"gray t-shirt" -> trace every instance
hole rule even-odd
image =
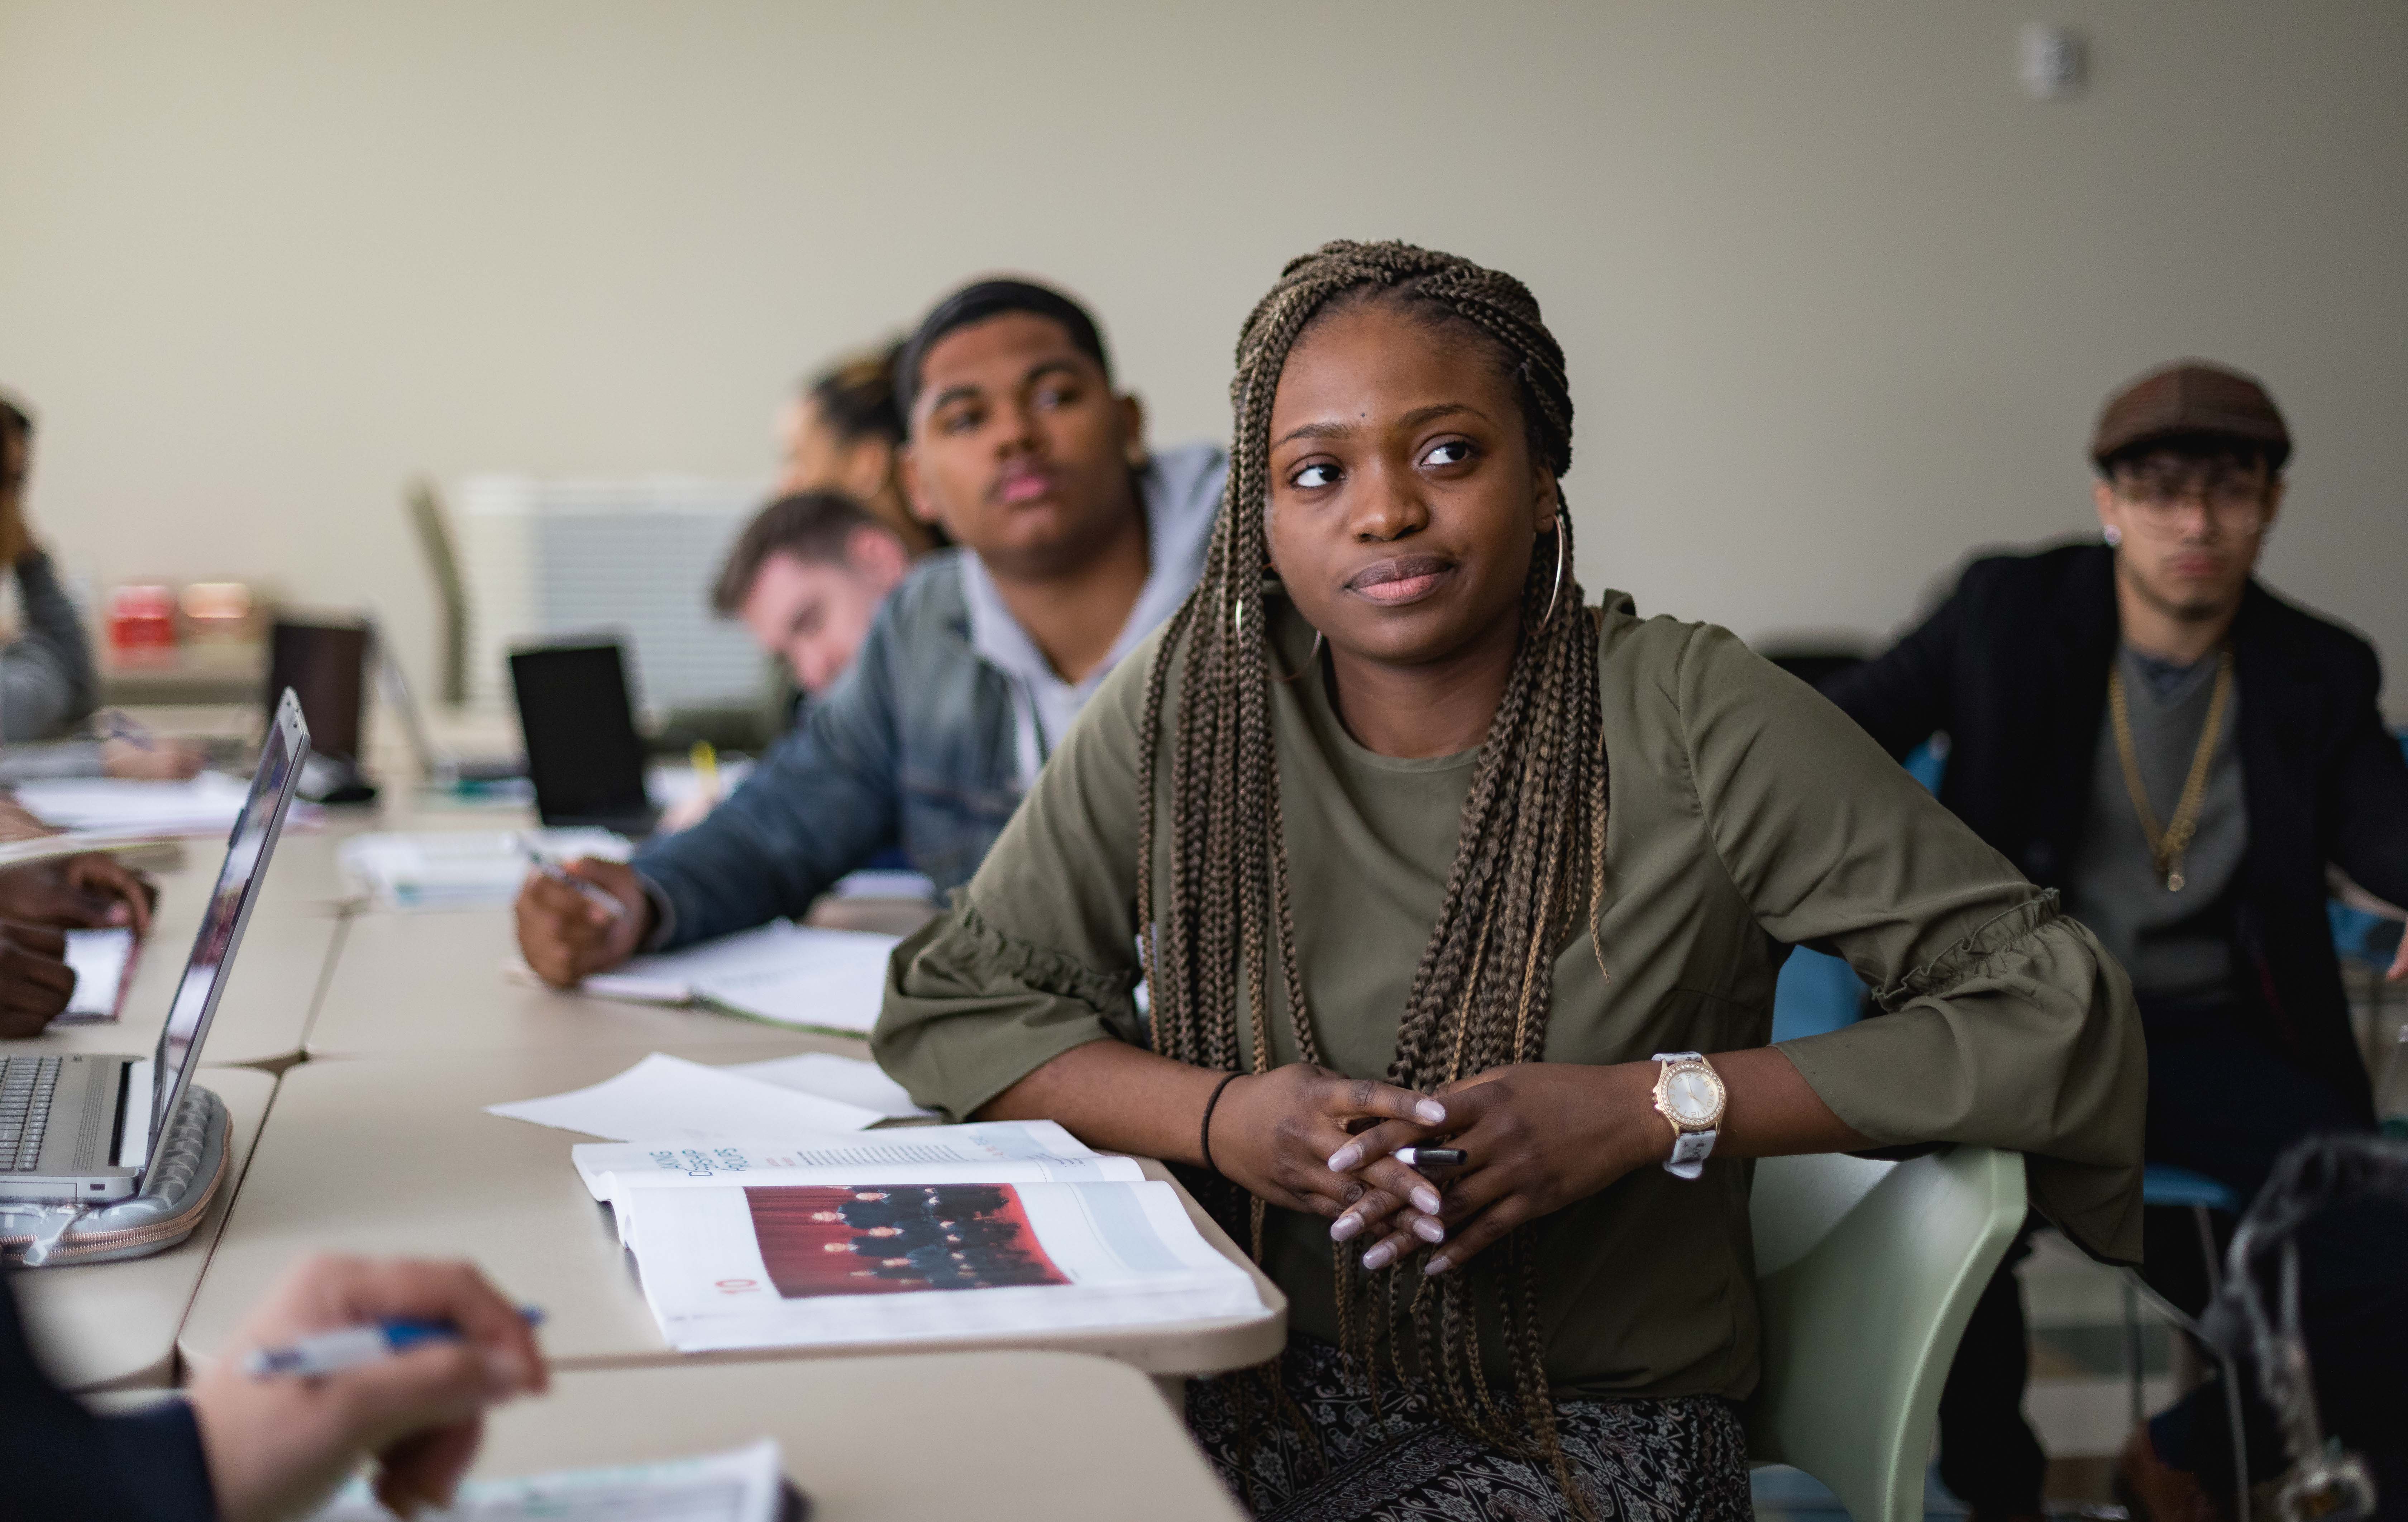
[[[2171,892],[2157,873],[2126,781],[2110,712],[2102,714],[2095,753],[2088,811],[2065,892],[2065,908],[2088,926],[2128,972],[2137,994],[2144,998],[2210,999],[2231,996],[2236,973],[2227,896],[2247,848],[2247,826],[2236,736],[2241,696],[2236,684],[2219,726],[2198,828],[2179,865],[2186,886]],[[2160,828],[2169,824],[2187,778],[2212,701],[2217,661],[2213,656],[2183,668],[2123,647],[2118,652],[2139,769]]]

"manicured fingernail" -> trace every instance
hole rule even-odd
[[[1425,1265],[1423,1271],[1426,1275],[1434,1276],[1443,1272],[1452,1267],[1450,1259],[1442,1254],[1432,1256]]]
[[[1351,1239],[1359,1233],[1363,1225],[1362,1217],[1351,1211],[1335,1219],[1330,1228],[1330,1235],[1333,1241],[1343,1242]]]
[[[1445,1229],[1440,1221],[1426,1216],[1413,1223],[1413,1232],[1426,1242],[1435,1243],[1444,1241]]]
[[[1351,1170],[1359,1166],[1362,1160],[1362,1150],[1359,1144],[1348,1143],[1330,1156],[1326,1166],[1332,1172],[1343,1172]]]
[[[1425,1098],[1418,1102],[1415,1108],[1416,1118],[1424,1124],[1432,1126],[1443,1124],[1446,1118],[1446,1112],[1443,1105],[1434,1099]]]
[[[1412,1190],[1411,1196],[1412,1201],[1415,1208],[1429,1215],[1436,1215],[1441,1210],[1441,1200],[1436,1189],[1423,1185]]]
[[[1367,1271],[1374,1271],[1387,1266],[1395,1256],[1395,1249],[1388,1243],[1383,1242],[1375,1245],[1364,1254],[1361,1266]]]

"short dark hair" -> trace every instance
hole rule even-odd
[[[954,330],[1011,312],[1025,312],[1051,320],[1062,327],[1075,349],[1094,359],[1110,382],[1111,368],[1101,334],[1093,317],[1077,301],[1047,286],[1018,280],[990,280],[973,283],[948,295],[932,309],[901,351],[894,374],[898,414],[907,429],[927,352],[937,341]]]
[[[907,435],[906,420],[896,399],[896,370],[905,344],[898,342],[883,350],[845,359],[809,380],[803,390],[819,416],[839,441],[849,444],[867,438],[900,446]]]
[[[0,394],[0,432],[22,440],[29,440],[35,431],[33,418],[15,398]]]
[[[813,491],[781,496],[763,508],[739,534],[722,568],[711,596],[712,610],[723,618],[738,614],[765,562],[773,554],[785,553],[806,562],[844,565],[853,534],[863,527],[894,532],[858,502],[838,492]]]

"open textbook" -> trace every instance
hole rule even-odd
[[[1215,1250],[1195,1228],[1174,1186],[1146,1179],[1134,1159],[1099,1157],[1054,1124],[1010,1122],[689,1146],[629,1143],[572,1149],[590,1190],[610,1203],[665,1339],[681,1351],[1024,1336],[1031,1332],[1261,1314],[1265,1310],[1248,1272]]]
[[[781,921],[674,952],[634,958],[615,970],[584,978],[580,989],[601,997],[666,1004],[703,1004],[735,1015],[782,1025],[862,1035],[871,1028],[879,1013],[888,959],[899,937],[799,926]]]
[[[778,1522],[788,1511],[778,1443],[764,1439],[739,1450],[712,1456],[554,1473],[512,1480],[472,1480],[462,1485],[452,1507],[417,1512],[418,1522]],[[393,1514],[377,1500],[365,1479],[354,1479],[309,1522],[392,1522]]]

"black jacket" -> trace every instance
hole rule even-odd
[[[2329,861],[2382,898],[2408,903],[2408,766],[2375,708],[2382,679],[2374,652],[2363,639],[2284,601],[2252,581],[2231,632],[2241,699],[2237,734],[2249,839],[2232,898],[2242,964],[2257,973],[2268,1037],[2372,1119],[2372,1087],[2356,1046],[2325,909]],[[2111,550],[2088,543],[1974,562],[1944,605],[1886,654],[1829,679],[1823,691],[1899,758],[1939,730],[1951,738],[1941,799],[2038,884],[2061,887],[2085,821],[2110,668],[2120,637]]]
[[[194,1419],[185,1403],[174,1400],[136,1414],[96,1417],[52,1383],[38,1366],[21,1324],[13,1294],[0,1278],[0,1517],[75,1519],[79,1522],[215,1522],[218,1513]]]

